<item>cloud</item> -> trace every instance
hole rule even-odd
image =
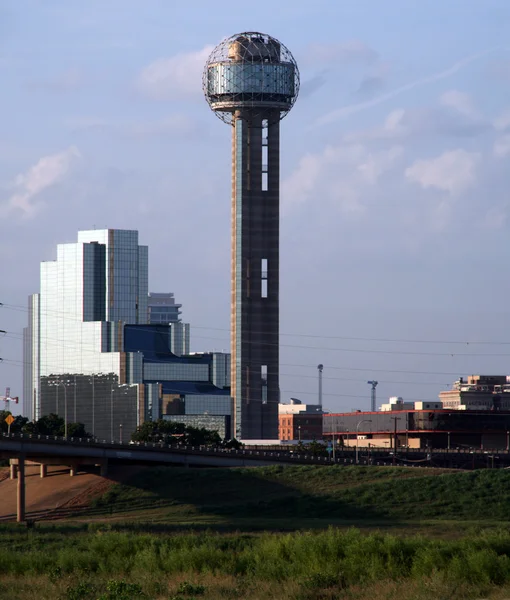
[[[150,97],[157,100],[169,100],[194,96],[198,97],[201,93],[201,76],[206,60],[214,48],[213,46],[207,46],[198,51],[186,53],[180,53],[168,58],[161,58],[153,62],[144,68],[137,79],[136,85],[141,92]]]
[[[385,78],[379,75],[366,75],[361,81],[355,93],[358,96],[363,97],[367,97],[372,96],[381,90],[385,85]]]
[[[505,131],[510,130],[510,109],[506,109],[505,111],[494,120],[494,126],[496,130],[501,131]]]
[[[467,116],[462,112],[441,106],[442,107],[408,109],[398,108],[390,112],[381,126],[344,135],[345,140],[350,143],[371,142],[381,140],[397,140],[401,141],[412,138],[436,135],[459,137],[469,137],[478,135],[488,130],[492,127],[489,122],[480,117],[473,118]]]
[[[503,229],[506,225],[508,214],[508,207],[496,206],[489,209],[486,214],[483,220],[483,228],[491,230]]]
[[[391,169],[403,153],[403,147],[396,146],[386,151],[375,153],[370,153],[364,162],[358,165],[357,169],[369,184],[375,184],[381,176],[382,174]]]
[[[73,161],[80,156],[78,149],[72,146],[60,153],[41,157],[38,162],[24,173],[18,175],[13,184],[14,191],[2,208],[2,213],[9,213],[13,211],[20,210],[25,217],[33,217],[39,209],[42,203],[33,202],[41,192],[61,181],[67,173]]]
[[[435,188],[447,192],[452,195],[456,195],[462,192],[471,186],[475,181],[475,172],[481,158],[480,153],[472,153],[462,149],[457,149],[452,151],[448,151],[432,159],[421,159],[414,162],[405,172],[407,179],[420,185],[424,188]]]
[[[495,157],[499,158],[503,158],[510,155],[510,135],[505,135],[495,141],[493,148],[493,153]]]
[[[385,62],[378,61],[361,80],[354,94],[360,100],[372,97],[386,86],[387,79],[390,71],[389,64]]]
[[[362,203],[363,193],[376,184],[384,174],[392,170],[397,164],[402,155],[402,148],[395,146],[383,151],[372,152],[360,144],[347,145],[343,143],[337,146],[328,145],[321,153],[307,154],[301,159],[297,168],[289,177],[282,182],[282,205],[284,212],[289,212],[310,200],[320,198],[321,203],[327,201],[335,207],[345,213],[360,214],[366,210],[366,206]]]
[[[380,104],[398,96],[417,87],[421,87],[440,80],[448,78],[466,66],[473,62],[494,51],[494,49],[490,49],[485,51],[463,58],[444,70],[411,82],[377,97],[369,100],[345,106],[330,112],[316,120],[315,125],[320,126],[345,118],[351,115]]]
[[[440,99],[441,104],[445,106],[453,109],[463,115],[474,118],[478,117],[478,112],[475,107],[469,94],[455,90],[450,90],[443,94]]]
[[[310,96],[317,91],[327,83],[327,79],[324,75],[328,72],[325,69],[323,72],[319,73],[308,79],[302,82],[301,82],[299,94],[301,100]]]

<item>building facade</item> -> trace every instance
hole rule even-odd
[[[396,440],[397,447],[426,448],[507,448],[510,434],[510,412],[443,410],[399,410],[379,412],[358,412],[331,414],[324,415],[324,437],[338,444],[367,446],[393,449]]]
[[[303,441],[322,440],[323,436],[323,414],[322,406],[305,404],[300,401],[292,398],[289,404],[280,403],[278,408],[279,410],[279,439],[283,441]]]
[[[179,321],[162,324],[148,324],[148,248],[138,244],[138,232],[119,230],[79,231],[77,243],[57,245],[57,260],[41,263],[40,293],[32,295],[29,300],[29,322],[24,331],[24,414],[32,420],[50,413],[56,413],[68,422],[82,422],[93,436],[102,440],[128,439],[137,426],[145,421],[160,418],[173,402],[184,405],[183,415],[194,408],[206,414],[208,401],[213,405],[217,397],[222,397],[225,407],[222,414],[230,417],[232,410],[228,380],[230,376],[230,357],[221,353],[190,355],[190,325]],[[197,397],[203,405],[197,406]]]
[[[173,293],[160,293],[150,292],[148,300],[148,319],[150,324],[165,324],[179,322],[180,320],[182,304],[176,304]]]
[[[29,324],[25,330],[24,393],[24,414],[34,420],[53,411],[71,421],[80,419],[92,434],[108,440],[114,431],[120,431],[120,424],[128,431],[137,427],[137,406],[144,391],[137,384],[131,385],[126,376],[126,365],[130,362],[122,348],[122,332],[123,322],[147,324],[148,270],[148,247],[138,245],[138,231],[108,230],[79,231],[77,242],[57,245],[57,260],[41,263],[40,280],[40,293],[32,295],[29,301]]]
[[[506,376],[471,375],[465,379],[461,377],[452,385],[452,389],[440,392],[439,396],[444,408],[459,410],[490,410],[497,411],[501,410],[510,411],[510,377]]]

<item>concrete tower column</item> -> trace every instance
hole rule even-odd
[[[234,414],[236,436],[245,439],[278,439],[279,363],[279,117],[275,111],[251,111],[247,109],[235,113],[233,125],[232,254],[232,299],[231,326],[232,336],[231,391],[236,403]]]

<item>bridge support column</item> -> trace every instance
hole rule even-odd
[[[100,464],[100,476],[103,477],[107,477],[108,471],[108,459],[104,459]]]
[[[18,471],[17,494],[17,522],[21,523],[25,521],[25,459],[24,455],[20,455],[18,461]]]
[[[43,478],[47,477],[47,465],[43,464],[40,464],[40,477]]]
[[[75,463],[74,463],[70,465],[70,476],[72,477],[77,476],[78,472],[78,465]]]

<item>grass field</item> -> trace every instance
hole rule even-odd
[[[249,600],[331,600],[338,598],[353,600],[425,600],[510,599],[510,472],[499,470],[465,472],[411,468],[277,466],[252,469],[210,469],[152,468],[138,472],[125,483],[113,485],[107,493],[95,499],[89,509],[71,521],[38,523],[34,530],[8,525],[0,527],[0,599],[5,600],[127,600],[134,597],[149,600],[218,600],[226,598]]]
[[[404,599],[448,598],[455,600],[474,598],[497,598],[510,590],[510,536],[506,530],[455,540],[444,540],[397,536],[378,533],[363,534],[358,530],[341,531],[334,529],[318,532],[239,534],[202,533],[171,535],[150,535],[104,531],[104,526],[95,525],[84,529],[67,529],[63,526],[30,532],[3,527],[0,546],[0,597],[4,600],[59,598],[67,600],[126,600],[133,598],[182,600],[201,597],[205,600],[218,600],[222,598],[311,600],[345,598],[378,600],[398,596]]]
[[[308,466],[286,467],[277,466],[254,469],[190,469],[154,468],[139,472],[125,484],[115,485],[104,495],[93,502],[88,518],[107,516],[111,518],[151,520],[167,524],[190,523],[241,527],[244,523],[255,529],[290,529],[327,526],[338,521],[348,521],[360,525],[377,522],[388,526],[411,521],[506,521],[510,516],[510,472],[503,470],[485,470],[465,472],[408,468],[370,467],[326,467]]]

